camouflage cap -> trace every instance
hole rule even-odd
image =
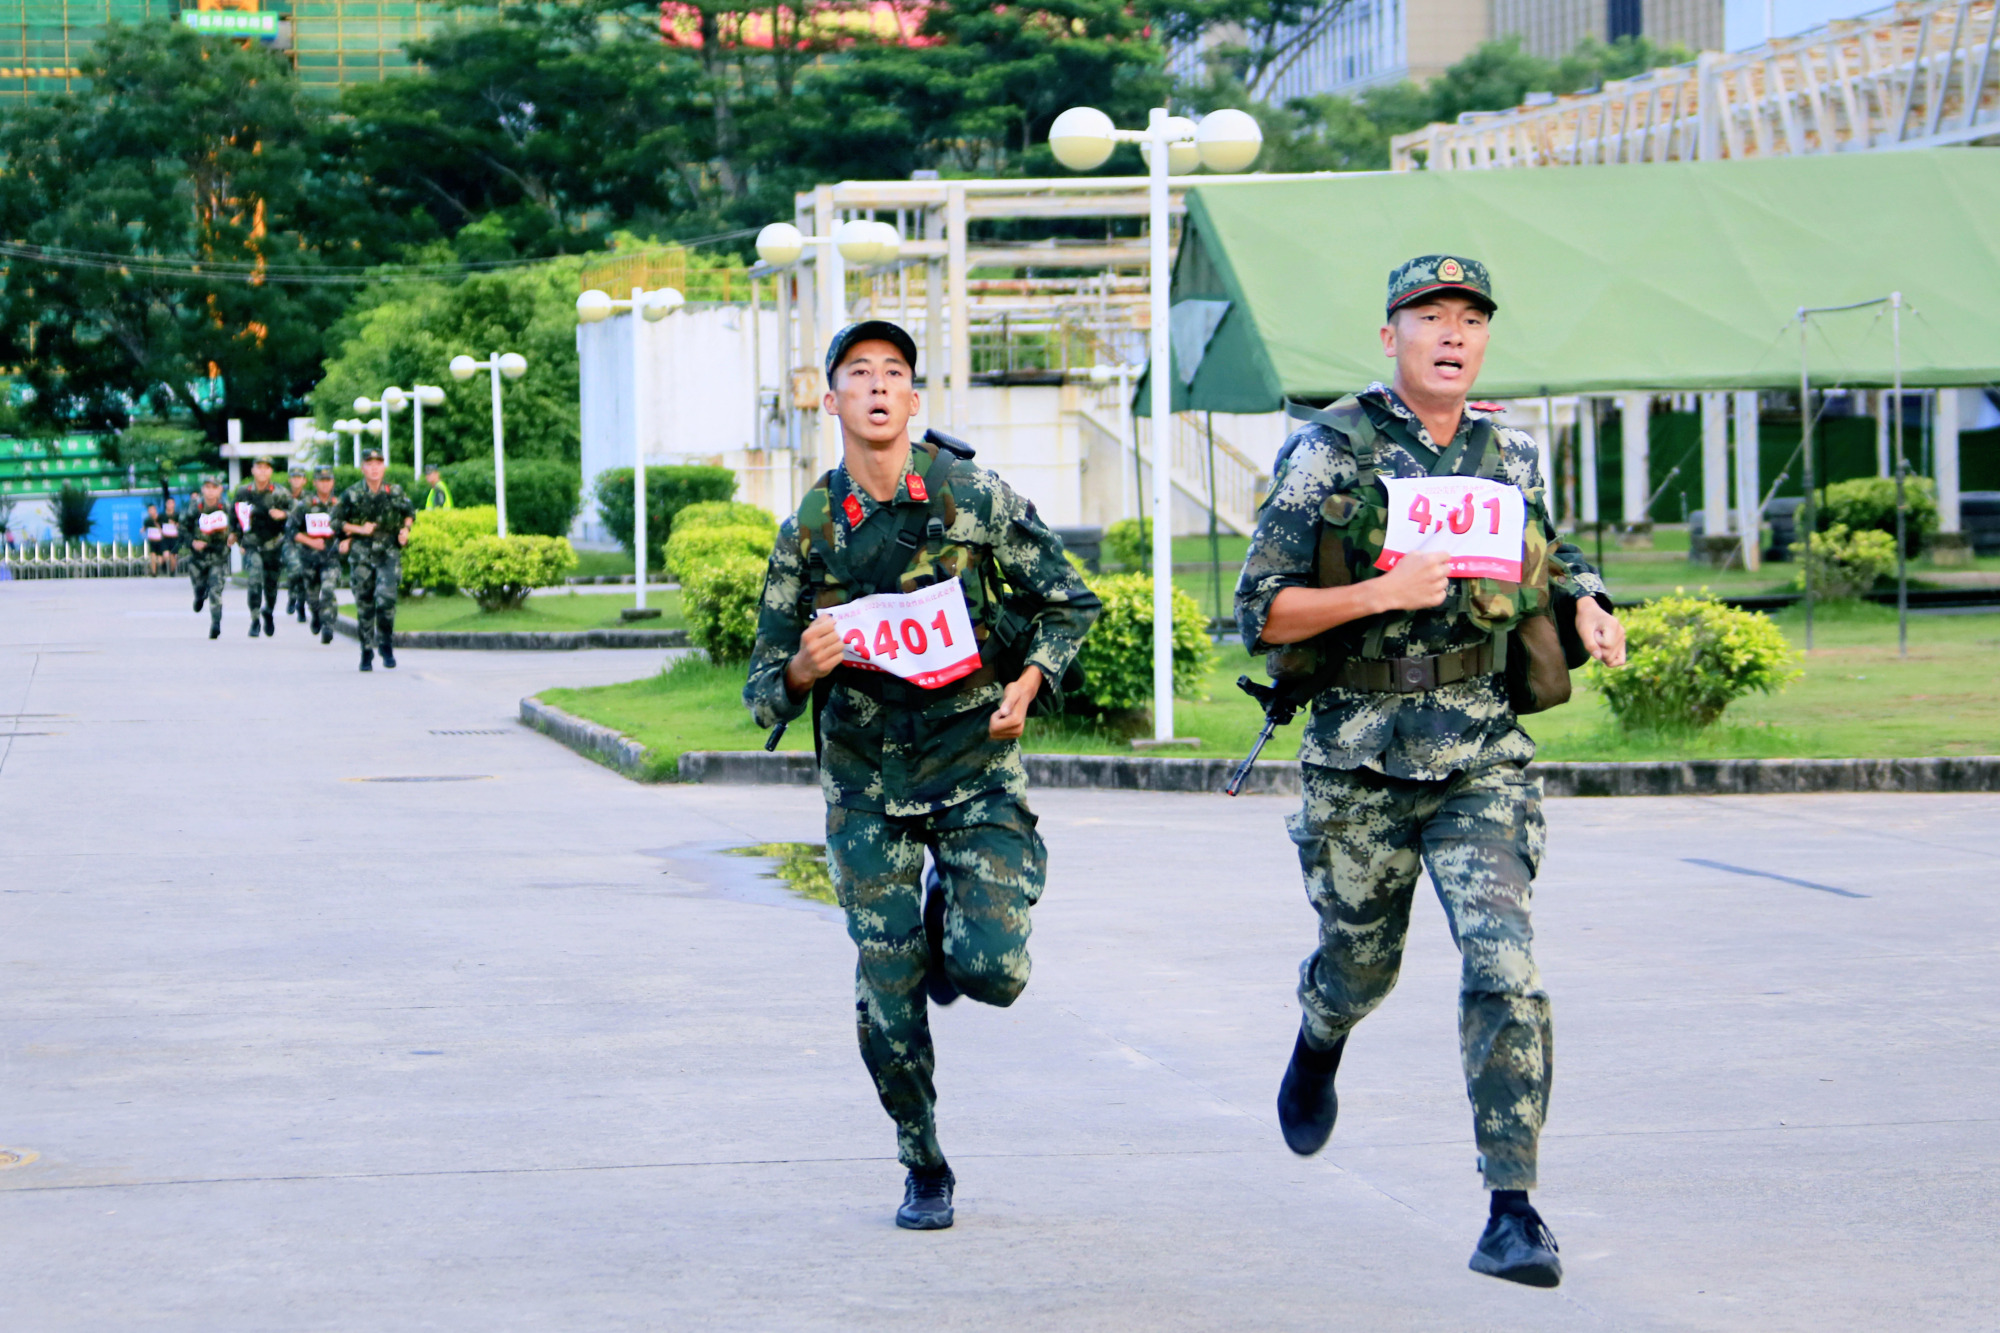
[[[313,470],[313,476],[315,480],[331,480],[336,476],[333,466],[321,464]]]
[[[252,467],[258,466],[275,467],[273,457],[269,455],[259,455],[252,460]]]
[[[383,453],[381,449],[372,447],[362,450],[362,462],[378,461],[383,461]]]
[[[1411,259],[1393,270],[1388,281],[1386,314],[1392,315],[1400,308],[1423,296],[1444,293],[1454,293],[1468,297],[1490,314],[1497,310],[1487,269],[1478,261],[1454,256],[1433,254]]]
[[[201,486],[211,486],[221,487],[225,484],[225,480],[220,474],[205,474],[201,479]]]
[[[887,341],[897,348],[914,373],[917,359],[917,350],[913,339],[908,332],[898,325],[885,320],[873,319],[850,324],[836,334],[829,346],[825,367],[829,381],[853,347],[862,341],[875,340]]]

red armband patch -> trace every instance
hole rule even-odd
[[[864,513],[858,498],[850,493],[843,501],[843,510],[849,524],[850,528],[857,527],[863,522]]]
[[[912,472],[906,479],[906,487],[909,498],[914,501],[921,502],[928,502],[928,496],[923,477]]]

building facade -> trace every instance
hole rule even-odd
[[[1293,98],[1330,94],[1350,95],[1378,85],[1433,78],[1484,42],[1490,34],[1491,0],[1347,0],[1329,20],[1315,20],[1278,36],[1278,41],[1305,35],[1297,47],[1278,60],[1251,91],[1261,100],[1280,104]],[[1190,81],[1203,77],[1206,54],[1215,47],[1242,43],[1242,32],[1232,26],[1221,26],[1170,53],[1170,72]]]
[[[1547,59],[1558,59],[1588,37],[1613,42],[1622,37],[1643,36],[1660,45],[1680,45],[1693,52],[1723,49],[1725,30],[1725,0],[1491,0],[1494,36],[1519,35],[1526,52]]]

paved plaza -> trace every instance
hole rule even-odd
[[[1465,1270],[1485,1213],[1455,1043],[1456,958],[1434,899],[1420,895],[1401,986],[1349,1043],[1334,1142],[1310,1161],[1284,1150],[1271,1103],[1297,1024],[1292,988],[1313,928],[1281,821],[1292,799],[1049,791],[1035,796],[1052,859],[1026,996],[1005,1012],[962,1003],[937,1015],[941,1133],[960,1179],[957,1227],[932,1235],[892,1227],[903,1175],[853,1043],[852,954],[836,912],[792,897],[724,847],[822,836],[815,789],[637,786],[517,724],[517,699],[544,687],[626,680],[658,667],[658,652],[402,652],[399,671],[358,675],[351,641],[324,648],[293,623],[252,642],[238,589],[216,643],[181,580],[0,583],[0,1145],[39,1157],[0,1172],[0,1328],[11,1330],[1237,1329],[1262,1330],[1992,1329],[2000,1302],[2000,797],[1854,796],[1556,801],[1537,904],[1538,952],[1555,1007],[1557,1076],[1536,1201],[1564,1245],[1565,1286],[1532,1292]]]

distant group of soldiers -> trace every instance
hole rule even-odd
[[[378,650],[385,668],[396,667],[393,636],[402,549],[408,541],[417,508],[401,487],[385,482],[385,462],[379,449],[363,454],[363,479],[336,496],[334,469],[323,465],[313,470],[310,491],[303,470],[289,473],[289,490],[275,485],[273,459],[259,456],[252,464],[252,476],[225,499],[223,477],[204,476],[200,495],[186,514],[149,515],[149,533],[183,562],[194,590],[193,611],[210,610],[210,639],[220,638],[229,550],[242,550],[252,638],[274,635],[280,583],[288,593],[285,615],[307,624],[325,645],[333,641],[336,619],[335,593],[343,557],[355,601],[361,646],[360,671],[371,671]],[[432,502],[450,500],[434,473]]]

